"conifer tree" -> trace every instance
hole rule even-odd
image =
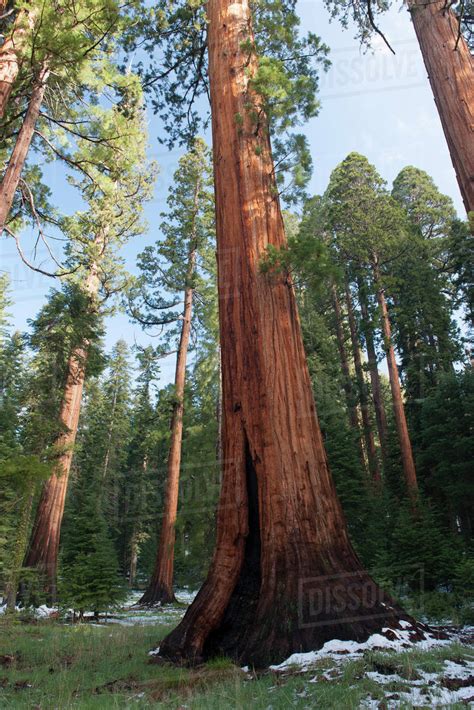
[[[152,346],[137,349],[138,369],[137,384],[131,405],[129,435],[129,441],[124,465],[120,497],[120,523],[118,533],[119,556],[130,588],[134,586],[138,572],[140,552],[144,542],[148,541],[150,520],[155,511],[152,506],[153,492],[156,487],[156,462],[153,455],[154,451],[158,416],[156,412],[153,394],[156,379],[158,375],[157,356]]]
[[[133,312],[144,325],[170,325],[178,321],[178,326],[167,330],[167,341],[176,343],[175,401],[171,422],[171,437],[168,461],[166,493],[155,571],[148,587],[140,602],[149,605],[174,602],[173,581],[173,568],[176,518],[177,514],[183,426],[184,400],[187,356],[191,338],[194,295],[200,284],[205,284],[206,263],[208,269],[214,232],[213,221],[213,200],[210,192],[211,176],[208,150],[202,140],[196,140],[191,151],[182,158],[175,176],[175,183],[168,199],[169,212],[161,228],[165,239],[154,248],[148,248],[139,259],[143,274],[137,298],[137,305],[133,307]],[[159,289],[163,289],[172,297],[171,301],[164,299]],[[168,310],[182,304],[182,311]],[[160,310],[165,312],[162,316],[155,314]]]
[[[456,306],[452,285],[452,277],[447,266],[449,237],[451,233],[455,212],[450,197],[440,194],[429,175],[411,166],[403,169],[394,181],[392,195],[406,209],[415,228],[410,240],[410,249],[394,261],[391,269],[392,285],[392,295],[394,302],[393,322],[397,347],[401,357],[401,373],[404,383],[407,400],[407,412],[414,435],[419,440],[421,404],[423,400],[436,385],[440,375],[450,371],[462,355],[454,321],[454,313]]]
[[[108,296],[124,287],[125,280],[117,253],[126,240],[141,232],[140,214],[142,203],[150,195],[151,175],[145,160],[146,134],[144,130],[139,85],[130,74],[119,102],[110,109],[96,107],[94,119],[96,142],[84,139],[77,142],[76,163],[84,160],[91,164],[89,177],[80,176],[78,181],[71,178],[89,207],[61,220],[63,231],[68,236],[67,259],[73,273],[70,282],[82,306],[81,319],[100,320]],[[87,334],[79,335],[68,353],[61,403],[58,413],[60,432],[54,445],[57,451],[56,470],[44,488],[38,506],[26,562],[27,566],[36,568],[45,575],[46,591],[54,598],[59,539],[69,474],[78,424],[83,389],[91,339]],[[102,136],[109,134],[111,124],[117,137],[113,142],[101,141]]]
[[[382,179],[364,157],[352,152],[332,173],[327,192],[329,221],[336,235],[337,243],[343,258],[349,258],[356,268],[365,267],[369,269],[379,308],[380,323],[389,372],[393,406],[407,490],[414,501],[418,487],[411,443],[407,425],[391,329],[391,324],[385,291],[386,286],[382,272],[385,261],[395,259],[409,235],[406,216],[386,191]]]
[[[68,163],[71,159],[63,149],[64,140],[54,141],[54,132],[73,139],[89,135],[87,121],[76,113],[88,100],[93,105],[98,100],[97,79],[101,62],[109,63],[114,56],[115,40],[125,28],[127,17],[117,0],[86,0],[79,5],[62,1],[59,6],[37,0],[17,0],[5,41],[0,50],[0,117],[5,113],[2,147],[6,156],[6,168],[0,184],[0,232],[12,233],[7,221],[19,187],[34,221],[38,219],[34,198],[28,184],[21,178],[31,145],[62,158]],[[6,110],[13,93],[15,107],[10,111]],[[109,71],[109,87],[113,80]],[[86,164],[76,164],[86,169]],[[16,215],[14,210],[13,229]]]
[[[472,40],[472,21],[465,22],[471,15],[464,2],[446,5],[445,0],[406,0],[405,4],[410,14],[433,93],[466,211],[468,215],[474,210],[474,149],[472,111],[474,103],[474,61],[467,42]],[[324,0],[333,17],[338,17],[344,28],[348,26],[349,20],[353,20],[357,29],[357,34],[363,44],[369,43],[376,34],[393,50],[379,25],[382,14],[393,4],[392,0],[363,0]]]
[[[351,547],[345,522],[329,470],[315,409],[291,277],[287,274],[274,279],[260,270],[268,243],[277,249],[285,245],[284,226],[276,190],[265,109],[276,110],[270,99],[279,95],[271,81],[266,95],[263,77],[269,63],[259,62],[252,30],[252,15],[248,3],[212,0],[208,3],[209,73],[212,110],[214,168],[215,173],[219,306],[223,393],[223,474],[217,526],[217,544],[208,577],[180,625],[161,642],[160,655],[166,658],[195,660],[207,655],[225,653],[259,666],[288,656],[291,652],[316,648],[335,635],[361,639],[404,615],[389,598],[368,611],[363,602],[362,588],[371,581]],[[328,603],[320,612],[316,624],[302,622],[310,612],[308,598],[302,597],[301,580],[312,578],[314,595],[323,590]],[[349,587],[340,581],[342,575],[351,574],[351,596],[358,598],[357,621],[348,620],[341,608]],[[296,102],[292,93],[289,105],[293,116],[301,107],[303,115],[311,114],[307,104]],[[290,12],[281,30],[296,33]],[[303,94],[309,85],[296,74],[294,84]],[[334,574],[338,577],[336,609],[333,584]],[[279,108],[287,111],[289,102],[281,101]],[[377,589],[377,600],[386,599]]]

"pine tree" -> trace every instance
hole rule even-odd
[[[162,324],[170,326],[178,320],[178,327],[168,328],[167,342],[176,341],[175,401],[171,423],[171,438],[167,469],[167,488],[155,570],[149,586],[141,600],[143,604],[160,604],[174,601],[173,576],[175,528],[178,505],[179,481],[181,462],[186,366],[191,334],[195,293],[206,280],[205,273],[211,251],[214,231],[212,210],[213,202],[210,191],[211,175],[208,150],[203,141],[199,140],[194,143],[192,150],[182,158],[175,176],[175,183],[168,199],[169,212],[161,228],[165,238],[155,249],[149,248],[139,257],[143,276],[138,286],[137,305],[133,307],[133,312],[145,325]],[[160,287],[174,300],[166,301],[160,293]],[[184,308],[178,312],[168,310],[182,303]],[[165,309],[166,315],[161,316],[156,312]]]
[[[34,193],[25,179],[24,169],[32,145],[46,156],[53,156],[71,165],[74,159],[64,144],[67,139],[74,142],[78,136],[94,138],[93,133],[89,134],[88,113],[92,113],[105,89],[97,80],[104,69],[108,73],[107,84],[112,87],[122,73],[116,69],[114,78],[110,70],[111,64],[116,58],[116,42],[128,24],[128,15],[116,0],[86,0],[79,6],[73,3],[62,3],[60,10],[53,4],[46,4],[40,0],[18,1],[14,5],[4,44],[0,49],[0,117],[5,114],[2,145],[5,155],[6,168],[0,186],[0,233],[5,229],[14,237],[19,213],[27,213],[34,224],[40,219],[48,221],[48,212],[37,212]],[[76,163],[76,167],[88,172],[85,163]],[[12,224],[7,223],[12,209]],[[16,199],[18,191],[23,199]]]
[[[68,238],[67,259],[72,272],[69,280],[83,309],[82,318],[100,320],[105,308],[104,304],[110,294],[122,290],[126,282],[117,252],[129,238],[140,233],[143,227],[139,219],[143,202],[150,194],[152,174],[145,160],[146,135],[144,131],[140,87],[135,78],[130,75],[126,77],[127,83],[117,104],[110,109],[96,107],[94,120],[96,140],[83,139],[77,142],[76,161],[84,161],[91,164],[89,177],[71,178],[87,205],[87,210],[81,210],[72,216],[63,218],[61,225]],[[67,364],[59,413],[60,433],[55,443],[58,454],[56,470],[44,488],[38,506],[26,564],[39,570],[45,575],[47,591],[54,597],[59,540],[69,474],[78,424],[82,395],[90,349],[94,341],[85,333],[73,345],[67,354]],[[112,125],[117,138],[112,143],[106,140]]]
[[[128,580],[129,587],[133,588],[138,574],[141,548],[149,538],[149,525],[155,511],[151,503],[155,487],[156,463],[153,456],[155,444],[158,417],[155,410],[153,392],[158,374],[157,357],[153,346],[137,349],[138,369],[137,383],[130,409],[130,426],[128,434],[129,441],[122,474],[119,505],[118,538],[119,558],[122,563],[124,573]]]

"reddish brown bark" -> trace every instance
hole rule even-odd
[[[194,248],[190,254],[186,281],[188,285],[185,290],[183,319],[177,358],[175,378],[175,403],[173,409],[171,425],[171,440],[167,468],[167,477],[165,499],[159,542],[153,575],[149,585],[141,599],[139,604],[150,605],[165,604],[174,602],[173,580],[175,537],[175,527],[177,515],[183,429],[184,397],[186,374],[186,365],[191,329],[194,290],[190,284],[195,269],[196,253]],[[198,194],[199,186],[196,190],[196,200]]]
[[[18,76],[23,59],[23,56],[26,46],[28,34],[33,28],[35,21],[35,14],[25,9],[19,12],[12,26],[11,32],[5,39],[3,43],[0,47],[0,119],[4,116],[13,87]],[[2,11],[2,3],[0,1],[0,14]],[[3,8],[7,6],[5,1]]]
[[[455,13],[445,0],[408,0],[412,20],[436,103],[463,200],[467,212],[474,211],[474,60],[464,39],[459,30],[459,21]]]
[[[391,334],[391,325],[386,302],[385,294],[377,261],[374,262],[374,278],[377,291],[377,297],[380,310],[382,329],[384,341],[384,347],[386,354],[392,397],[393,408],[402,460],[402,465],[408,492],[412,500],[416,499],[418,491],[417,477],[405,413],[400,384],[398,369]]]
[[[43,577],[44,590],[53,603],[56,598],[56,580],[60,535],[73,452],[78,426],[89,346],[89,342],[85,340],[82,345],[73,350],[68,361],[65,386],[59,417],[63,430],[55,442],[58,456],[53,473],[43,487],[36,512],[34,525],[24,566],[37,569]],[[85,289],[90,297],[92,306],[97,294],[99,286],[96,266],[92,265],[90,273],[86,280]]]
[[[46,594],[54,601],[56,594],[56,576],[61,524],[63,515],[70,468],[77,431],[83,387],[85,367],[87,356],[87,345],[74,349],[69,359],[67,377],[59,419],[65,430],[58,438],[55,445],[60,452],[55,466],[55,470],[44,486],[41,495],[37,510],[28,553],[25,562],[25,566],[37,569],[44,577]]]
[[[358,291],[362,320],[362,331],[365,338],[371,386],[372,397],[374,405],[378,435],[383,461],[385,466],[388,459],[387,440],[387,425],[385,408],[383,398],[379,371],[373,333],[373,327],[369,313],[365,286],[360,278],[358,280]]]
[[[208,578],[179,626],[162,642],[160,653],[164,658],[196,660],[213,654],[224,654],[259,666],[284,658],[292,652],[316,648],[332,637],[363,640],[374,630],[396,623],[403,613],[368,577],[350,544],[343,515],[328,468],[315,408],[292,284],[284,275],[263,275],[260,266],[269,243],[278,248],[285,244],[284,228],[274,182],[269,140],[261,114],[258,127],[251,106],[260,103],[249,80],[256,71],[256,58],[247,51],[252,39],[248,1],[208,0],[209,59],[216,200],[219,306],[223,388],[223,475],[217,525],[217,543]]]
[[[9,214],[31,143],[39,114],[49,73],[48,67],[45,63],[35,78],[27,111],[0,186],[0,234],[2,233]]]
[[[345,344],[345,339],[341,307],[336,287],[334,284],[332,290],[332,298],[335,315],[336,335],[343,377],[343,382],[351,429],[356,433],[359,457],[362,466],[362,470],[366,470],[366,464],[363,447],[358,413],[352,385],[352,381]]]
[[[370,473],[375,483],[379,485],[381,481],[381,477],[370,416],[367,388],[364,376],[361,358],[359,341],[356,322],[349,285],[345,283],[345,295],[349,324],[354,364],[358,386],[364,436]]]

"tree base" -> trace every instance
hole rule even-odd
[[[159,585],[155,586],[150,586],[145,592],[139,601],[136,606],[141,607],[157,607],[172,604],[176,604],[177,602],[173,589],[163,585]]]
[[[245,535],[235,537],[229,546],[218,547],[208,578],[179,626],[166,637],[160,647],[160,656],[169,660],[194,664],[214,656],[225,655],[239,663],[261,668],[283,661],[294,653],[319,650],[327,641],[334,640],[364,642],[374,634],[402,628],[400,622],[405,620],[412,630],[411,641],[422,640],[426,629],[411,617],[387,594],[377,585],[363,568],[346,535],[342,518],[331,534],[315,525],[305,537],[303,523],[286,531],[282,539],[266,536],[266,556],[263,552],[257,475],[247,446],[245,459],[247,524]]]
[[[226,656],[241,664],[246,664],[258,669],[282,662],[294,653],[317,651],[328,641],[333,640],[364,642],[373,634],[381,634],[389,639],[397,638],[392,633],[402,629],[409,632],[409,641],[414,642],[423,640],[429,628],[410,617],[367,576],[363,579],[354,580],[355,575],[348,575],[342,584],[320,583],[308,579],[307,600],[302,597],[265,605],[269,610],[265,613],[259,600],[236,589],[226,609],[219,627],[209,633],[201,648],[189,643],[190,626],[192,637],[195,631],[193,624],[199,624],[198,611],[192,612],[188,624],[186,618],[164,641],[160,648],[160,656],[165,659],[189,665],[195,665],[216,656]],[[376,591],[376,598],[365,600],[364,595]],[[304,585],[300,585],[300,592],[304,595]],[[346,583],[352,577],[352,583]]]

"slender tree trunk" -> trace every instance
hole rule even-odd
[[[169,659],[195,661],[214,654],[224,654],[258,666],[282,659],[292,652],[317,648],[330,638],[365,640],[372,631],[396,624],[403,612],[378,588],[363,569],[349,541],[345,521],[328,468],[314,403],[293,287],[288,276],[262,274],[261,263],[269,243],[280,249],[285,243],[283,221],[276,192],[269,139],[264,114],[249,107],[259,106],[260,97],[254,94],[251,79],[258,65],[248,46],[254,46],[248,0],[208,0],[209,73],[210,77],[216,202],[219,308],[223,386],[223,479],[218,513],[216,550],[207,579],[179,626],[162,641],[160,655]]]
[[[193,300],[194,290],[190,284],[195,269],[196,253],[194,247],[190,253],[187,277],[187,286],[185,291],[183,321],[178,351],[175,378],[175,401],[171,424],[171,441],[168,459],[165,501],[159,542],[153,575],[149,585],[141,599],[139,604],[150,605],[167,604],[175,601],[173,586],[174,554],[175,542],[175,527],[177,515],[182,442],[184,406],[184,397],[186,373],[186,365],[191,329]],[[199,191],[197,187],[196,198]]]
[[[366,471],[366,464],[361,435],[361,431],[357,407],[354,395],[350,371],[346,349],[341,307],[336,287],[334,284],[332,290],[332,297],[335,316],[336,336],[343,377],[343,382],[351,429],[356,433],[359,458],[361,462],[362,470]]]
[[[32,484],[30,491],[26,492],[24,500],[21,506],[18,526],[11,570],[6,587],[6,597],[7,609],[14,612],[17,597],[22,565],[27,547],[28,543],[28,535],[32,508],[34,496],[34,484]]]
[[[0,119],[4,116],[12,90],[20,70],[28,34],[33,29],[36,18],[36,13],[23,9],[18,14],[12,26],[11,33],[5,39],[3,43],[0,47]],[[0,12],[1,14],[6,6],[6,0],[1,0],[0,5]]]
[[[378,436],[384,464],[385,466],[388,460],[387,435],[387,425],[385,408],[383,400],[381,384],[373,333],[373,328],[369,314],[366,292],[362,279],[358,278],[358,291],[362,320],[362,329],[366,344],[368,363],[371,385],[372,397],[374,405]]]
[[[417,37],[436,103],[464,203],[467,212],[474,211],[474,61],[466,42],[459,29],[459,21],[455,13],[445,0],[408,0],[408,4]]]
[[[403,470],[408,492],[413,501],[417,498],[418,488],[416,472],[412,451],[401,390],[397,364],[391,334],[391,326],[383,287],[377,259],[375,257],[374,266],[374,278],[377,291],[377,297],[380,310],[384,344],[387,360],[392,397],[393,407],[402,460]]]
[[[90,343],[85,339],[82,344],[71,352],[68,362],[65,386],[59,418],[60,423],[64,430],[58,437],[54,445],[59,453],[54,472],[44,485],[36,512],[35,521],[25,562],[26,567],[36,568],[44,577],[44,590],[52,602],[56,601],[56,580],[60,535],[70,470],[78,426],[88,353]],[[92,264],[84,287],[90,298],[91,307],[98,293],[99,283],[96,264]]]
[[[370,419],[369,404],[367,393],[367,388],[364,376],[361,358],[359,340],[349,285],[346,281],[345,288],[345,293],[354,363],[358,387],[364,434],[370,473],[375,483],[379,485],[381,481],[381,476],[380,472],[372,427]]]
[[[9,214],[34,133],[42,102],[49,72],[49,67],[45,63],[38,73],[34,81],[32,92],[27,111],[14,148],[0,186],[0,234],[1,236]]]
[[[110,418],[110,423],[108,428],[107,439],[107,445],[104,460],[102,475],[102,479],[104,482],[107,478],[110,461],[110,456],[112,444],[112,439],[115,422],[115,415],[117,403],[118,391],[117,392],[118,387],[117,378],[116,381],[116,385],[114,391],[111,411]]]
[[[132,529],[132,533],[130,541],[130,556],[128,559],[128,554],[125,555],[125,567],[129,563],[129,588],[133,588],[135,582],[137,569],[139,549],[141,524],[136,525],[136,521],[135,521]],[[141,506],[144,502],[144,480],[142,477],[139,489],[139,503]],[[148,468],[148,454],[145,454],[143,459],[142,466],[143,476],[145,476]],[[136,502],[134,507],[136,508]]]
[[[130,589],[133,589],[135,581],[137,569],[138,555],[138,541],[136,533],[134,533],[131,538],[130,551],[129,577],[129,583],[128,585]]]

